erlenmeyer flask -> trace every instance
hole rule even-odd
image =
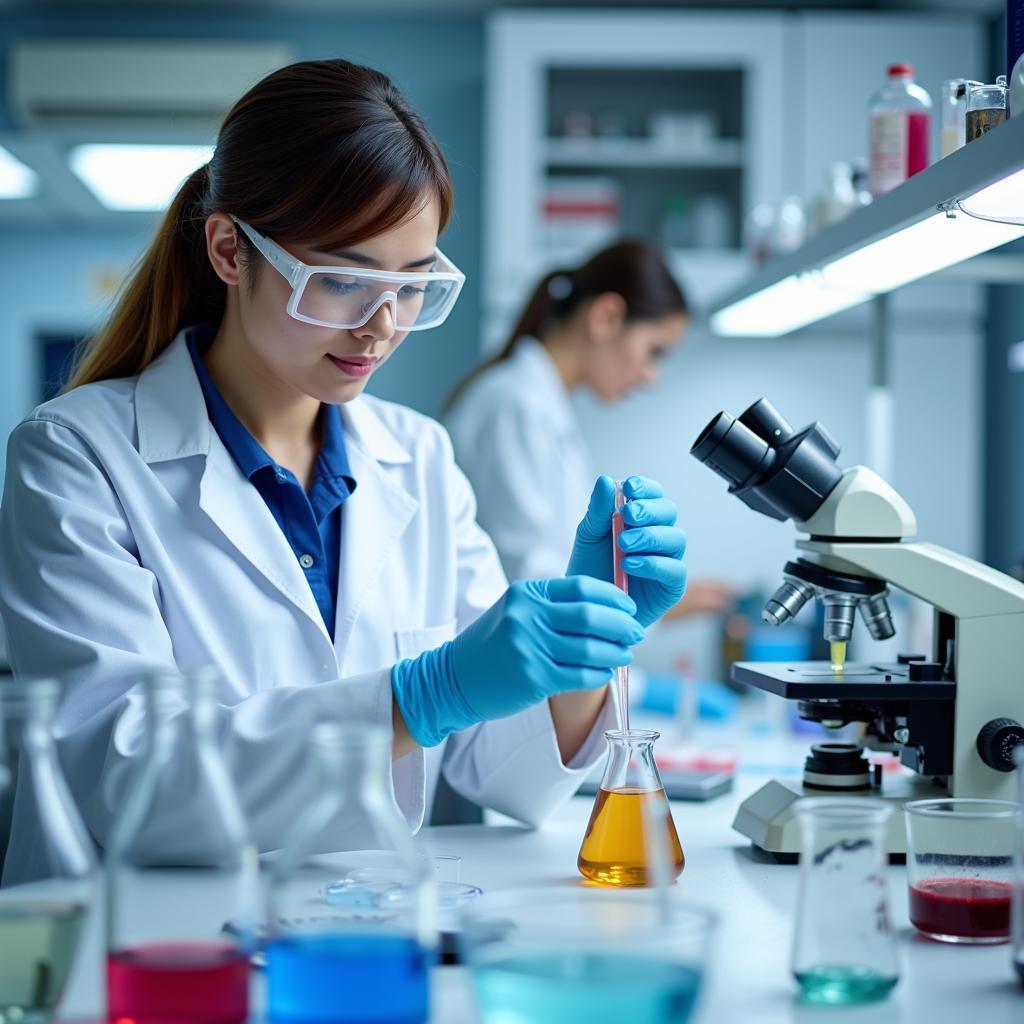
[[[429,1016],[429,970],[437,951],[437,894],[432,865],[418,854],[408,828],[395,803],[389,779],[392,742],[390,730],[371,725],[327,723],[314,726],[311,746],[318,774],[317,793],[271,868],[266,959],[269,1019],[276,1024],[364,1024],[418,1024]]]
[[[654,881],[645,846],[645,825],[644,802],[665,794],[655,761],[653,747],[660,734],[654,731],[631,730],[605,732],[609,747],[607,764],[578,857],[578,869],[589,881],[610,886],[648,886]],[[684,866],[684,854],[670,813],[666,819],[666,844],[672,879],[677,878]]]
[[[247,1020],[252,929],[258,896],[258,861],[229,772],[216,743],[216,675],[207,669],[183,676],[171,671],[155,673],[144,679],[145,733],[143,755],[107,843],[107,940],[108,1020],[136,1024],[230,1024]],[[186,884],[194,906],[203,907],[205,899],[225,909],[223,914],[172,912]],[[233,926],[230,937],[221,930],[226,916]]]
[[[7,743],[0,742],[2,760],[13,764],[17,755],[19,786],[31,792],[40,819],[36,839],[30,850],[15,850],[19,870],[16,884],[0,891],[0,1021],[20,1021],[32,1024],[49,1020],[62,993],[92,906],[95,902],[98,875],[93,846],[62,775],[52,735],[52,720],[62,691],[55,680],[38,680],[21,684],[6,680],[0,688],[0,711],[4,720]]]

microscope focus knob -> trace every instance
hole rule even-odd
[[[1014,751],[1017,746],[1024,743],[1024,726],[1015,720],[1008,718],[997,718],[988,722],[979,733],[977,741],[977,750],[983,762],[996,771],[1009,772],[1014,770]]]

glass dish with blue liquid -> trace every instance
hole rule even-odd
[[[672,902],[663,910],[648,893],[583,889],[514,890],[486,895],[462,909],[462,957],[469,970],[482,1024],[563,1024],[578,1021],[593,1024],[687,1024],[695,1010],[707,964],[715,917],[708,909]]]

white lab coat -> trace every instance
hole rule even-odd
[[[306,755],[310,725],[323,717],[391,725],[390,666],[453,637],[499,597],[507,585],[492,544],[475,520],[475,496],[453,460],[449,439],[439,424],[408,409],[364,395],[341,407],[348,454],[357,489],[344,504],[335,639],[331,641],[296,557],[258,492],[241,472],[211,426],[183,334],[139,377],[87,384],[38,408],[11,433],[0,527],[0,610],[6,623],[14,672],[22,678],[56,676],[68,686],[55,726],[61,760],[88,827],[102,846],[141,748],[141,674],[147,666],[213,664],[220,672],[219,733],[259,848],[280,847],[312,787]],[[572,793],[602,751],[601,731],[612,724],[608,708],[569,767],[561,763],[546,701],[524,712],[452,735],[442,747],[408,754],[393,765],[393,796],[412,829],[419,828],[441,769],[458,793],[529,823],[537,824]],[[38,819],[26,791],[18,791],[4,883],[31,878]],[[184,812],[180,828],[203,828]]]
[[[478,496],[478,521],[493,540],[509,580],[562,576],[569,560],[577,526],[586,511],[595,478],[590,468],[588,452],[567,390],[544,346],[534,338],[521,337],[508,359],[484,371],[461,396],[446,418],[457,460]]]

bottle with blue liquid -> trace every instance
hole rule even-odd
[[[354,1024],[371,1020],[377,1024],[419,1024],[429,1016],[429,970],[437,953],[436,887],[428,861],[418,856],[408,828],[396,808],[390,791],[391,734],[379,726],[324,723],[314,727],[311,745],[317,773],[316,798],[297,823],[294,837],[271,868],[269,903],[269,938],[266,950],[268,1017],[275,1024]],[[343,897],[348,880],[352,880],[350,900]]]

